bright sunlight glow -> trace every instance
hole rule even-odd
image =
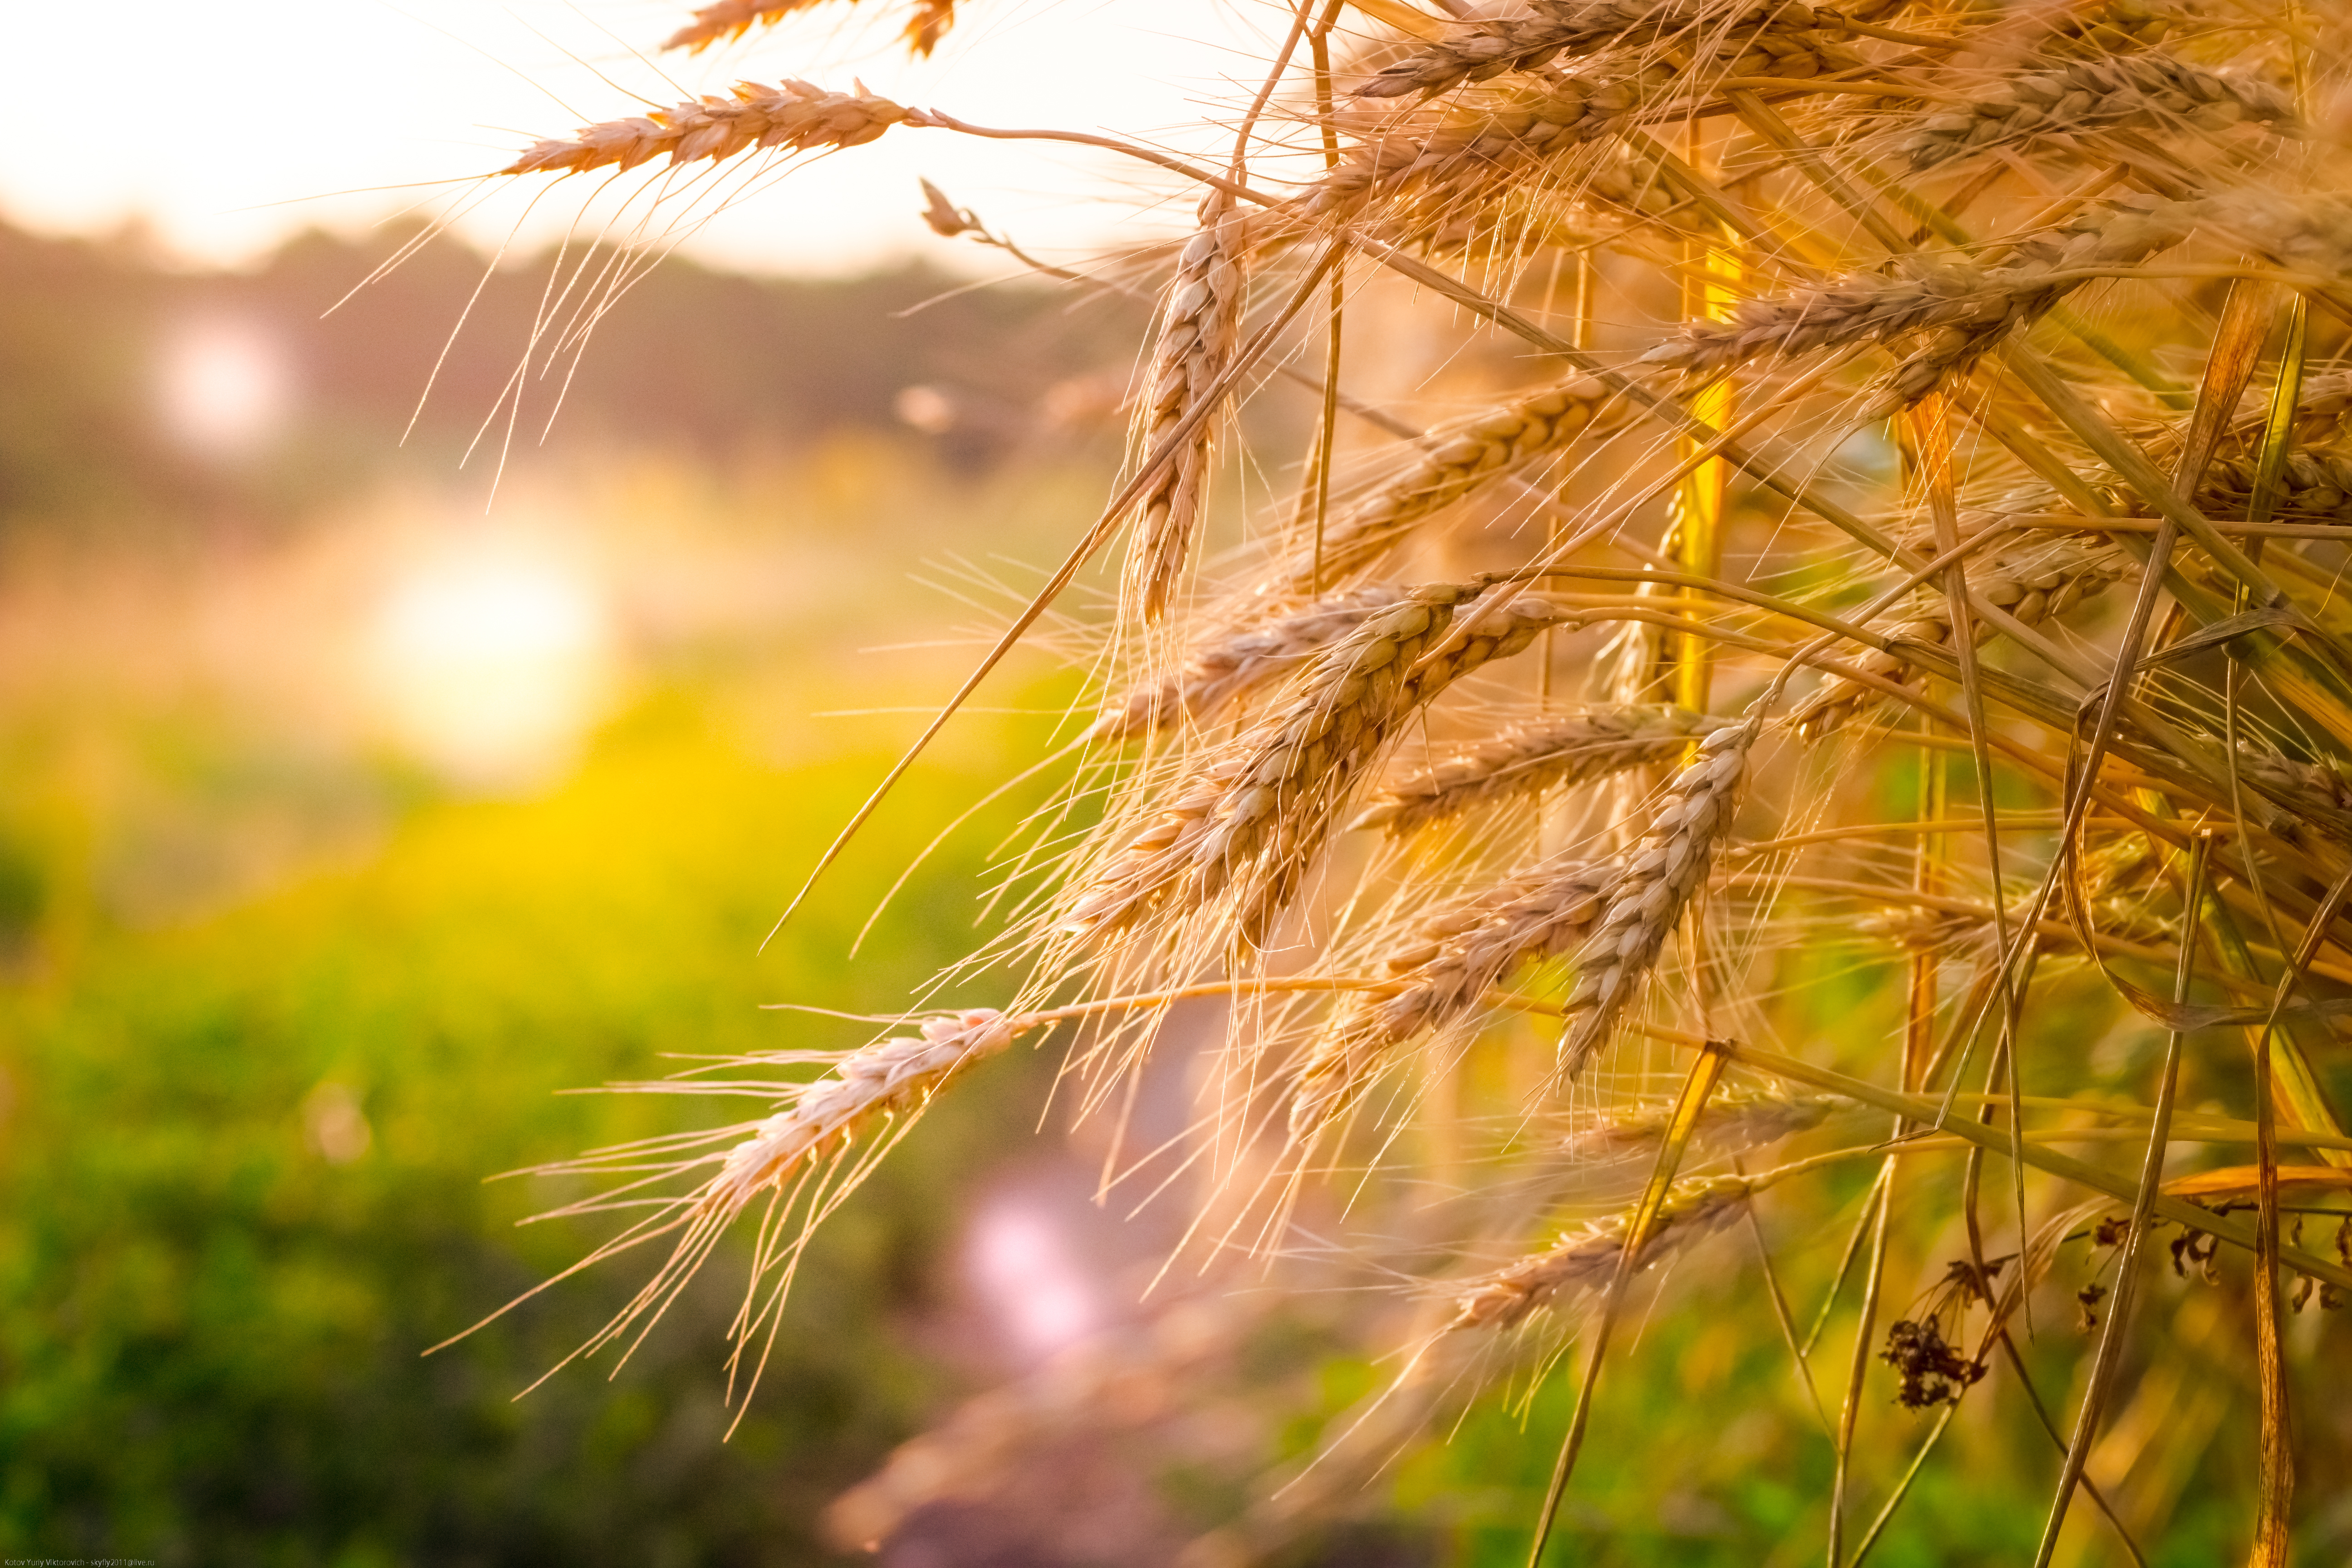
[[[986,1206],[973,1223],[968,1265],[979,1291],[1017,1351],[1039,1359],[1072,1345],[1095,1331],[1102,1321],[1096,1287],[1073,1258],[1066,1234],[1033,1203],[1007,1198]]]
[[[137,216],[174,253],[202,261],[240,263],[308,225],[352,230],[401,212],[455,216],[461,234],[489,247],[518,236],[528,249],[562,237],[592,184],[472,184],[536,139],[728,87],[736,78],[795,76],[846,89],[854,77],[900,102],[938,106],[975,122],[1107,132],[1183,152],[1204,151],[1200,106],[1245,102],[1263,72],[1264,36],[1287,25],[1290,8],[1273,0],[1111,0],[1082,5],[1017,0],[971,7],[932,60],[909,61],[896,42],[896,17],[835,5],[699,57],[654,51],[693,9],[694,0],[400,0],[399,5],[283,0],[117,0],[104,8],[105,78],[92,79],[92,13],[75,5],[11,6],[0,83],[18,124],[71,127],[70,133],[0,140],[0,216],[47,231],[101,233]],[[927,175],[1028,243],[1061,250],[1134,237],[1105,186],[1136,181],[1136,164],[1087,149],[906,131],[764,182],[705,225],[698,215],[671,237],[705,259],[757,272],[845,273],[909,252],[982,265],[972,246],[939,240],[921,226],[918,175]],[[203,100],[184,132],[91,96],[130,83],[179,83]],[[1149,203],[1171,184],[1148,173],[1139,184]],[[1162,214],[1171,231],[1190,220],[1188,201]]]
[[[594,584],[561,562],[511,547],[473,547],[419,563],[393,583],[380,600],[372,624],[371,650],[375,680],[394,732],[412,752],[457,783],[488,788],[528,786],[561,769],[611,700],[615,649],[608,609]]]
[[[255,455],[280,430],[292,403],[292,375],[285,347],[276,335],[256,323],[228,319],[200,319],[181,323],[164,337],[156,376],[159,409],[166,428],[181,443],[203,457],[227,461]]]

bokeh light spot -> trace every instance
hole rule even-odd
[[[481,788],[517,787],[540,782],[570,763],[584,733],[605,710],[615,676],[613,629],[605,598],[584,574],[559,560],[514,548],[480,547],[421,562],[395,579],[378,603],[371,631],[375,680],[394,733],[412,752],[454,782]]]
[[[988,1206],[974,1220],[969,1244],[969,1268],[974,1284],[1017,1351],[1041,1359],[1087,1338],[1102,1325],[1097,1287],[1074,1258],[1066,1232],[1032,1203],[1006,1197]]]
[[[168,433],[184,447],[206,458],[226,462],[250,457],[265,449],[282,430],[292,407],[293,374],[286,347],[275,333],[251,321],[223,318],[200,318],[180,323],[165,335],[157,366],[156,389],[160,416]]]

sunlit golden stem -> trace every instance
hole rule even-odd
[[[1719,575],[1729,467],[1721,458],[1711,458],[1695,466],[1678,488],[1670,552],[1685,571],[1709,577]],[[1685,276],[1683,311],[1685,320],[1727,320],[1744,278],[1740,253],[1727,232],[1718,243],[1690,242],[1686,255],[1693,264]],[[1671,671],[1668,684],[1673,701],[1695,711],[1709,710],[1714,649],[1705,639],[1680,635],[1670,642]],[[1727,429],[1737,414],[1734,386],[1727,377],[1699,390],[1691,400],[1692,413],[1708,427]],[[1708,173],[1697,121],[1691,122],[1687,157],[1694,168]],[[1687,437],[1677,438],[1678,456],[1687,461],[1697,447]],[[1697,599],[1696,591],[1685,591],[1685,598]]]

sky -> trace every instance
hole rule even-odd
[[[173,256],[194,265],[240,265],[307,226],[353,233],[400,211],[456,214],[458,229],[482,246],[547,240],[578,220],[587,183],[474,182],[534,140],[733,82],[793,76],[844,89],[858,76],[877,93],[982,124],[1108,132],[1183,152],[1213,144],[1197,122],[1248,97],[1289,11],[1276,0],[965,0],[963,18],[932,60],[909,62],[896,46],[893,0],[835,1],[809,16],[699,57],[652,53],[691,7],[655,0],[116,0],[103,7],[16,5],[0,26],[0,75],[18,132],[0,142],[0,217],[47,234],[105,234],[138,218]],[[810,163],[758,187],[683,238],[682,249],[711,263],[766,273],[852,272],[901,256],[953,254],[919,222],[921,175],[1024,245],[1072,256],[1118,233],[1131,239],[1139,209],[1176,226],[1191,208],[1165,177],[1115,155],[1054,143],[999,142],[900,127],[876,142]]]

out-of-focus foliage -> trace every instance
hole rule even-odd
[[[663,1071],[663,1055],[778,1048],[859,1028],[757,1010],[762,1001],[815,994],[862,906],[852,897],[753,957],[807,826],[845,811],[874,762],[864,755],[785,772],[746,752],[703,700],[677,691],[650,699],[603,739],[579,777],[544,800],[425,805],[368,866],[320,874],[228,914],[173,930],[100,933],[70,961],[26,976],[0,1002],[9,1103],[0,1177],[0,1531],[13,1552],[144,1554],[173,1563],[785,1563],[809,1560],[814,1511],[906,1431],[937,1381],[898,1331],[925,1304],[954,1185],[970,1173],[976,1125],[1027,1116],[1034,1058],[1008,1061],[841,1216],[814,1254],[756,1405],[728,1443],[720,1340],[740,1272],[719,1268],[613,1384],[581,1367],[510,1403],[619,1305],[645,1266],[634,1259],[567,1283],[436,1357],[420,1352],[575,1260],[597,1232],[587,1226],[509,1226],[567,1194],[544,1180],[482,1185],[484,1174],[681,1124],[675,1101],[556,1096],[559,1090]],[[918,889],[877,931],[879,963],[910,985],[947,954],[961,927]],[[942,773],[916,788],[941,810],[957,786]]]
[[[609,1354],[515,1398],[622,1306],[653,1262],[637,1256],[563,1282],[443,1352],[422,1352],[580,1259],[610,1225],[515,1223],[580,1194],[560,1182],[486,1176],[707,1120],[711,1102],[562,1092],[675,1071],[677,1056],[858,1043],[873,1026],[760,1009],[772,1001],[899,1009],[966,939],[982,860],[1026,800],[1017,791],[945,847],[875,928],[857,992],[839,984],[842,953],[883,890],[1029,721],[981,716],[961,727],[793,928],[760,948],[820,837],[846,816],[915,721],[895,712],[948,679],[970,611],[906,582],[929,569],[992,601],[947,553],[968,529],[1018,542],[1053,533],[1090,490],[1057,455],[1088,430],[1018,427],[986,414],[1066,375],[1092,323],[1033,293],[969,294],[903,323],[890,314],[945,286],[922,273],[789,286],[665,267],[592,344],[548,448],[519,441],[492,514],[455,460],[510,367],[537,275],[495,274],[407,451],[399,431],[484,263],[441,244],[320,321],[389,247],[300,239],[250,276],[173,274],[124,246],[55,243],[0,233],[0,1547],[11,1554],[149,1556],[168,1563],[794,1563],[825,1559],[816,1513],[924,1420],[972,1363],[939,1353],[950,1237],[990,1159],[979,1131],[1034,1121],[1045,1060],[1026,1052],[1003,1062],[840,1214],[814,1251],[761,1389],[730,1439],[724,1337],[743,1274],[731,1249],[613,1382]],[[379,711],[377,622],[399,584],[520,542],[587,584],[615,673],[577,768],[475,798],[410,753]],[[231,455],[181,442],[153,384],[179,327],[227,321],[277,354],[292,399],[261,446]],[[895,406],[908,384],[932,384],[969,418],[915,432]],[[701,367],[692,385],[662,379],[680,342]]]

